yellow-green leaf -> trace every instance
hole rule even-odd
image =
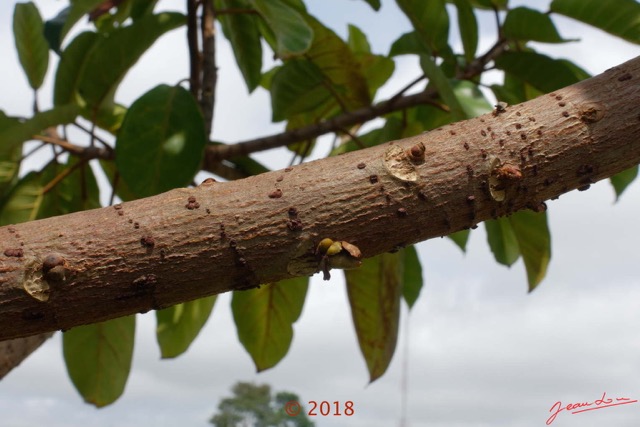
[[[277,53],[280,58],[287,58],[305,53],[310,47],[314,35],[313,31],[298,11],[293,7],[280,0],[250,0],[254,7],[266,22],[275,36],[277,44]]]
[[[576,40],[568,40],[561,37],[549,15],[530,8],[522,7],[518,7],[508,11],[503,27],[503,32],[505,37],[512,40],[530,41],[534,41],[550,43],[562,43]]]
[[[124,390],[130,370],[134,346],[135,324],[135,316],[128,316],[114,319],[104,322],[76,327],[63,334],[63,351],[68,373],[74,385],[85,401],[101,408],[112,403],[120,397]]]
[[[245,291],[234,291],[232,302],[232,309],[239,339],[242,344],[251,357],[258,371],[266,370],[276,365],[287,353],[293,338],[293,330],[292,326],[299,317],[302,311],[308,287],[308,278],[304,277],[286,280],[272,284],[263,285],[259,288]]]
[[[531,292],[543,279],[546,274],[547,267],[551,257],[551,238],[548,226],[546,213],[538,213],[527,210],[516,212],[508,218],[514,234],[517,240],[527,273],[529,288]]]
[[[610,181],[616,193],[616,201],[618,200],[624,191],[636,178],[638,174],[638,165],[610,177]]]
[[[508,218],[497,218],[499,219],[485,221],[485,225],[489,246],[497,262],[504,265],[510,266],[517,261],[520,256],[520,250],[518,242]]]
[[[176,357],[185,352],[197,336],[208,319],[210,315],[216,300],[216,296],[212,296],[180,304],[164,309],[156,311],[157,325],[156,336],[161,352],[162,358],[171,358]]]
[[[371,383],[384,374],[390,363],[396,347],[399,321],[400,306],[403,290],[402,282],[403,278],[403,262],[402,255],[398,253],[392,254],[386,253],[369,259],[365,259],[359,268],[345,271],[348,295],[354,324],[360,348],[367,365]]]
[[[410,309],[413,307],[418,297],[423,286],[422,267],[415,246],[410,246],[400,251],[402,257],[404,262],[402,291],[404,299]]]

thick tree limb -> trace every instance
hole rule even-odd
[[[196,188],[178,189],[153,197],[110,207],[0,228],[0,340],[32,335],[164,307],[203,296],[252,287],[297,275],[310,275],[319,269],[321,262],[314,253],[319,242],[327,237],[357,245],[365,258],[474,225],[478,222],[529,207],[536,209],[545,200],[577,188],[581,188],[640,163],[640,57],[589,80],[521,104],[411,138],[246,179],[225,183],[206,182]]]
[[[17,366],[49,338],[54,334],[50,332],[27,337],[17,338],[0,342],[0,379],[4,378],[9,372]]]

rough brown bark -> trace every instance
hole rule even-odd
[[[365,258],[406,245],[473,226],[479,222],[526,208],[539,209],[543,201],[574,189],[581,188],[640,163],[640,57],[589,80],[521,104],[411,138],[226,184],[207,181],[196,188],[177,189],[157,196],[116,206],[0,228],[0,340],[41,333],[164,307],[200,297],[312,273],[320,269],[320,261],[314,253],[319,242],[327,237],[357,245]]]

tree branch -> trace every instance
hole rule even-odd
[[[198,34],[197,30],[198,26],[197,19],[197,10],[198,4],[197,0],[187,0],[187,42],[189,51],[190,71],[190,90],[195,99],[200,99],[201,81],[201,57],[198,40]]]
[[[203,4],[201,31],[203,43],[203,61],[202,90],[200,96],[200,106],[204,117],[205,129],[207,137],[211,134],[213,117],[215,102],[215,92],[217,80],[217,72],[215,42],[215,16],[212,1],[205,1]]]
[[[210,170],[212,164],[221,160],[242,156],[259,151],[275,148],[310,139],[332,132],[338,132],[353,125],[363,123],[386,114],[396,111],[431,102],[437,97],[437,91],[429,89],[420,93],[392,99],[353,111],[342,114],[333,118],[327,119],[315,124],[277,134],[230,145],[217,145],[207,147],[205,155],[204,169]]]
[[[580,189],[640,163],[640,119],[636,106],[640,101],[640,57],[593,78],[537,99],[406,139],[236,181],[220,183],[206,181],[198,187],[178,189],[157,196],[103,208],[0,228],[0,340],[32,335],[164,307],[213,294],[253,287],[296,276],[310,275],[332,263],[315,254],[319,242],[325,237],[357,245],[363,257],[370,257],[406,245],[474,226],[479,222],[527,208],[537,209],[544,201],[574,189]],[[351,266],[357,264],[357,251],[349,252]]]

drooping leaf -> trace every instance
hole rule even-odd
[[[77,105],[70,105],[68,104],[54,107],[50,110],[42,111],[37,113],[31,118],[8,127],[4,130],[0,130],[0,140],[5,147],[13,147],[25,141],[31,140],[33,136],[50,127],[65,124],[72,123],[78,115],[80,110]]]
[[[55,77],[54,94],[54,106],[77,102],[77,89],[80,77],[84,69],[90,50],[99,38],[98,34],[94,32],[83,32],[74,38],[61,54]]]
[[[422,268],[415,246],[411,246],[402,250],[404,260],[402,293],[405,301],[410,309],[411,309],[417,300],[423,285]]]
[[[124,390],[130,370],[133,353],[135,329],[135,316],[127,316],[99,323],[81,326],[71,329],[63,334],[63,351],[68,373],[74,385],[85,401],[99,407],[108,405],[118,399]]]
[[[237,291],[233,293],[232,304],[232,309],[239,339],[250,356],[259,372],[275,366],[287,353],[293,338],[293,330],[292,326],[299,317],[302,311],[308,287],[308,278],[302,277],[282,281],[277,283],[264,285],[259,288],[246,291]]]
[[[467,0],[454,0],[454,3],[457,9],[458,25],[460,31],[466,62],[470,62],[475,58],[478,42],[478,26],[475,14],[471,5]]]
[[[290,6],[286,3],[280,0],[251,0],[251,2],[260,15],[266,22],[273,33],[277,44],[276,51],[279,57],[284,59],[303,54],[310,48],[314,35],[313,31],[296,8]]]
[[[324,104],[332,98],[332,93],[327,88],[327,82],[321,70],[311,61],[304,59],[287,61],[272,77],[270,85],[272,109],[272,118],[274,122],[281,121],[292,117],[297,114],[308,112]]]
[[[154,195],[174,188],[188,185],[198,171],[207,140],[204,128],[204,122],[198,106],[191,93],[179,86],[159,85],[145,94],[133,103],[127,112],[116,140],[116,164],[123,179],[136,196],[143,197]]]
[[[158,0],[131,0],[131,9],[130,14],[131,18],[135,21],[147,15],[152,13]]]
[[[348,295],[354,324],[360,348],[367,365],[371,383],[383,375],[390,363],[395,350],[398,332],[400,306],[403,290],[402,282],[403,276],[403,262],[402,255],[385,253],[371,258],[365,259],[359,268],[345,271]]]
[[[509,218],[497,218],[499,219],[485,221],[485,225],[489,246],[497,262],[506,266],[510,266],[517,261],[520,256],[520,250],[518,242],[513,230]]]
[[[158,38],[167,32],[185,24],[185,18],[182,14],[165,12],[160,14],[144,16],[130,25],[118,28],[103,36],[95,43],[87,54],[85,65],[79,77],[78,92],[90,106],[97,107],[114,94],[117,86],[127,72]]]
[[[518,7],[513,9],[509,10],[503,25],[503,33],[505,37],[512,40],[529,41],[534,41],[550,43],[562,43],[576,40],[568,40],[561,37],[549,15],[526,7]]]
[[[626,189],[636,178],[638,174],[638,165],[610,177],[610,181],[616,193],[616,202],[622,194]]]
[[[257,87],[260,82],[262,65],[262,50],[260,34],[257,21],[258,17],[248,14],[223,14],[218,18],[221,24],[225,37],[230,41],[237,64],[243,76],[250,93]],[[227,9],[240,8],[245,4],[237,0],[216,0],[216,6],[221,9]]]
[[[180,304],[164,309],[156,311],[157,325],[156,336],[161,352],[161,358],[171,358],[176,357],[185,352],[197,336],[208,319],[212,310],[216,300],[216,296],[211,296]]]
[[[466,252],[466,247],[470,233],[470,231],[468,230],[460,230],[460,231],[452,233],[446,236],[449,238],[464,252]]]
[[[622,38],[633,43],[640,44],[640,5],[637,1],[631,0],[610,0],[606,1],[594,0],[553,0],[550,6],[550,10],[583,22],[598,28],[611,34]]]
[[[48,67],[49,55],[48,44],[44,36],[44,24],[37,8],[31,1],[27,3],[19,3],[15,5],[13,20],[13,30],[18,57],[32,89],[37,90],[42,84]]]
[[[444,0],[396,0],[396,2],[404,13],[410,20],[414,28],[420,36],[421,41],[430,52],[437,55],[448,47],[448,42],[449,20]]]
[[[514,234],[517,240],[527,273],[529,288],[531,292],[542,280],[546,274],[547,267],[551,257],[551,239],[547,221],[547,217],[546,213],[538,213],[527,210],[516,212],[508,218]]]
[[[381,4],[380,0],[363,0],[367,3],[376,11],[380,10]]]
[[[433,85],[437,88],[440,96],[450,109],[451,114],[455,121],[459,121],[468,118],[454,91],[451,83],[442,70],[429,55],[423,54],[420,57],[420,64],[425,74]]]
[[[580,81],[574,69],[562,61],[553,59],[547,56],[534,52],[508,52],[499,56],[495,61],[496,67],[505,71],[545,93],[560,89]]]

